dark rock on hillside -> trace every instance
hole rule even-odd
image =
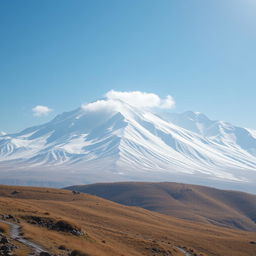
[[[6,239],[8,238],[2,234],[0,234],[0,256],[9,256],[13,255],[12,253],[14,249],[18,248],[8,240],[10,239]]]
[[[61,232],[64,232],[72,234],[76,236],[80,236],[84,235],[84,232],[79,228],[68,222],[64,220],[56,220],[51,218],[36,216],[24,216],[23,218],[29,223],[35,225],[41,226],[42,227],[46,227],[47,229],[54,230]]]
[[[19,223],[19,219],[18,219],[12,215],[10,214],[6,214],[8,215],[1,215],[1,219],[4,220],[11,220],[11,221]]]
[[[68,250],[65,245],[61,245],[57,248],[60,250],[64,250],[62,251]]]
[[[41,256],[50,256],[52,255],[46,252],[42,252],[38,255]]]
[[[91,256],[89,254],[81,252],[82,251],[77,250],[73,250],[70,254],[70,256]]]
[[[20,193],[20,192],[15,190],[16,191],[14,191],[10,194],[14,195]]]

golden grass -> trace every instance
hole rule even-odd
[[[14,242],[14,243],[17,247],[16,251],[15,249],[14,251],[14,255],[21,256],[27,256],[31,253],[30,249],[25,246],[22,244],[18,242]]]
[[[4,223],[0,223],[0,233],[4,233],[5,234],[9,232],[9,226],[8,225]]]
[[[168,252],[174,256],[183,255],[174,246],[185,246],[194,250],[197,255],[201,253],[206,256],[251,256],[256,254],[256,246],[249,242],[255,240],[256,233],[242,231],[214,226],[210,224],[195,223],[190,221],[185,221],[169,216],[145,210],[140,208],[123,206],[97,197],[84,194],[74,195],[69,191],[53,189],[22,187],[16,187],[0,186],[0,214],[12,214],[20,219],[24,234],[28,238],[37,242],[53,253],[61,253],[58,249],[59,245],[64,245],[72,250],[79,250],[92,256],[122,256],[163,255]],[[65,233],[51,230],[27,223],[20,217],[28,215],[42,216],[57,219],[63,219],[80,227],[86,232],[85,236],[78,237]],[[12,190],[17,190],[21,192],[15,195],[11,195]],[[158,255],[153,251],[158,250]]]
[[[231,191],[221,190],[203,186],[165,182],[156,183],[144,182],[118,182],[114,183],[102,183],[69,187],[69,189],[99,196],[109,200],[129,206],[136,206],[161,213],[180,218],[206,223],[252,231],[256,231],[256,224],[254,220],[256,213],[256,195],[235,191]]]

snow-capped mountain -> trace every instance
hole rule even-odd
[[[73,111],[61,114],[48,123],[26,129],[16,134],[6,134],[0,136],[0,177],[3,183],[13,183],[57,185],[65,185],[103,181],[130,180],[162,180],[190,182],[208,185],[216,183],[223,184],[235,188],[239,186],[249,187],[256,183],[256,131],[236,127],[222,121],[212,121],[202,114],[191,112],[180,114],[157,115],[148,110],[135,108],[119,100],[108,99],[94,102],[83,106]]]
[[[239,147],[256,156],[256,131],[251,129],[244,128],[235,126],[227,122],[221,121],[211,120],[203,114],[198,112],[189,111],[179,114],[173,113],[169,113],[161,116],[165,119],[185,129],[192,131],[219,143],[224,145],[236,147],[239,146]]]

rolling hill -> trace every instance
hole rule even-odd
[[[69,255],[70,251],[79,250],[81,254],[72,255],[101,256],[139,256],[144,255],[153,256],[180,256],[184,255],[203,256],[253,256],[256,252],[256,245],[254,244],[256,233],[215,226],[211,224],[195,223],[136,207],[130,207],[118,204],[98,197],[85,194],[79,194],[66,190],[32,187],[0,186],[0,213],[2,217],[15,224],[21,226],[24,238],[43,247],[52,255]],[[24,248],[19,242],[10,240],[18,246],[15,253],[20,256],[29,255],[29,248]],[[7,237],[9,232],[7,227],[0,223],[0,233],[5,230]]]
[[[184,219],[205,223],[211,223],[217,225],[252,231],[256,231],[256,195],[241,192],[221,190],[208,187],[175,183],[166,182],[160,183],[125,182],[121,183],[102,183],[68,187],[68,189],[82,192],[98,196],[125,205],[141,207],[150,210]]]

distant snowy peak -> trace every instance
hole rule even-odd
[[[198,112],[188,111],[180,114],[176,114],[171,113],[163,115],[163,118],[185,129],[192,131],[208,138],[218,143],[235,147],[239,146],[244,150],[256,156],[256,132],[253,130],[235,126],[227,122],[215,120],[211,120],[203,114]]]
[[[256,130],[251,129],[247,128],[246,129],[250,134],[250,135],[256,139]]]
[[[179,114],[177,113],[164,113],[159,115],[164,118],[164,119],[173,123],[190,131],[204,135],[206,128],[210,126],[213,122],[208,117],[201,113],[199,112],[187,111]]]
[[[148,109],[137,108],[119,100],[108,99],[110,100],[100,100],[84,105],[70,112],[66,112],[57,116],[48,123],[26,129],[16,134],[4,135],[0,137],[0,178],[1,176],[1,165],[8,169],[8,167],[22,168],[26,165],[26,170],[37,168],[43,168],[48,169],[54,166],[54,171],[64,168],[65,172],[86,174],[92,172],[95,179],[100,177],[103,170],[112,175],[125,175],[135,180],[149,174],[154,178],[159,178],[159,173],[164,173],[168,178],[168,175],[190,175],[194,178],[223,180],[245,182],[251,180],[251,173],[255,173],[256,167],[256,141],[254,131],[233,126],[221,121],[212,121],[201,113],[195,113],[190,111],[180,114],[155,114]]]

